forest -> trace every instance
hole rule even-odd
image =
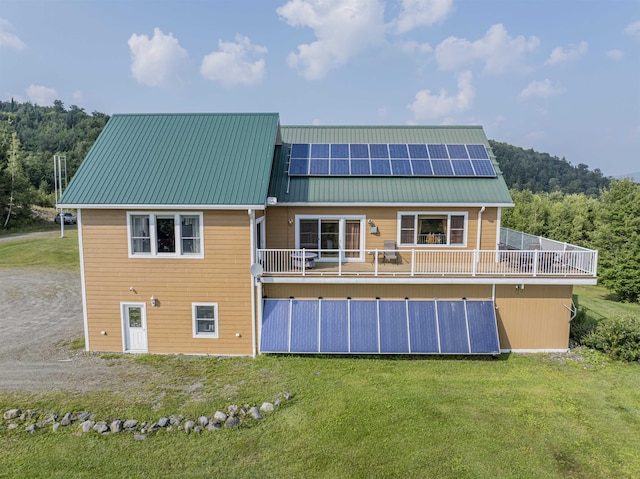
[[[637,301],[640,296],[640,184],[627,180],[616,180],[605,177],[599,169],[591,171],[583,162],[575,166],[565,159],[496,141],[489,141],[511,193],[515,207],[503,210],[502,225],[518,230],[599,250],[599,278],[601,283],[627,301]],[[55,203],[53,172],[53,156],[66,156],[67,176],[70,180],[110,117],[100,112],[86,113],[83,108],[73,105],[67,109],[59,99],[47,107],[12,101],[0,102],[0,220],[4,231],[19,230],[34,221],[32,206],[54,207]]]

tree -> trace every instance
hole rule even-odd
[[[609,189],[603,192],[601,196],[601,202],[596,219],[595,244],[599,252],[599,275],[601,283],[606,287],[618,294],[621,300],[635,302],[640,298],[640,184],[625,179],[611,181]]]
[[[0,204],[3,208],[3,215],[5,218],[3,224],[4,229],[8,227],[9,222],[12,218],[19,219],[31,217],[30,208],[32,197],[32,190],[22,169],[22,165],[21,161],[22,153],[17,134],[13,131],[7,157],[6,166],[0,179]]]

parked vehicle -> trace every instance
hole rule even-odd
[[[65,224],[76,224],[77,222],[77,217],[71,213],[69,212],[63,212],[62,215]],[[56,214],[55,219],[55,223],[60,224],[60,214]]]

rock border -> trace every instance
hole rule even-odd
[[[55,412],[43,412],[32,409],[27,409],[23,411],[19,408],[10,409],[4,412],[3,417],[7,430],[13,430],[25,425],[24,432],[33,433],[50,427],[52,432],[57,432],[66,427],[75,425],[78,431],[84,434],[93,432],[101,434],[133,433],[135,440],[144,440],[151,434],[161,430],[181,430],[187,434],[221,430],[222,428],[237,429],[247,422],[264,420],[264,415],[274,412],[284,401],[289,401],[293,398],[289,392],[283,391],[276,396],[273,402],[264,402],[259,406],[247,404],[239,405],[234,404],[228,405],[226,409],[217,411],[211,416],[203,415],[196,418],[189,418],[182,415],[171,415],[159,418],[155,422],[140,421],[136,419],[112,419],[108,421],[96,419],[95,414],[85,411],[69,411],[61,415]]]

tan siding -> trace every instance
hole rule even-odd
[[[369,234],[369,224],[366,225],[365,240],[364,248],[370,250],[383,248],[385,240],[397,241],[398,229],[397,211],[413,211],[464,212],[468,213],[467,249],[475,249],[477,245],[477,216],[480,208],[450,208],[382,207],[295,207],[280,206],[268,208],[267,213],[267,248],[274,249],[295,248],[295,222],[289,225],[289,219],[295,220],[296,215],[364,215],[367,221],[372,220],[374,225],[378,227],[378,234]],[[497,208],[487,208],[483,214],[482,221],[481,249],[487,249],[492,250],[496,248],[496,232]]]
[[[516,285],[497,285],[496,290],[496,305],[501,347],[505,349],[566,349],[568,345],[570,324],[569,319],[571,314],[567,308],[571,306],[572,294],[572,286],[543,285],[526,285],[523,290],[520,285],[516,290]]]
[[[246,211],[230,212],[204,212],[204,259],[157,259],[153,258],[135,259],[128,258],[126,211],[82,210],[83,246],[90,344],[93,351],[122,351],[121,302],[146,302],[149,352],[211,354],[251,354],[251,295],[249,217]],[[192,302],[217,302],[219,309],[219,339],[192,338]],[[149,300],[152,295],[159,300],[159,307],[151,307]]]

